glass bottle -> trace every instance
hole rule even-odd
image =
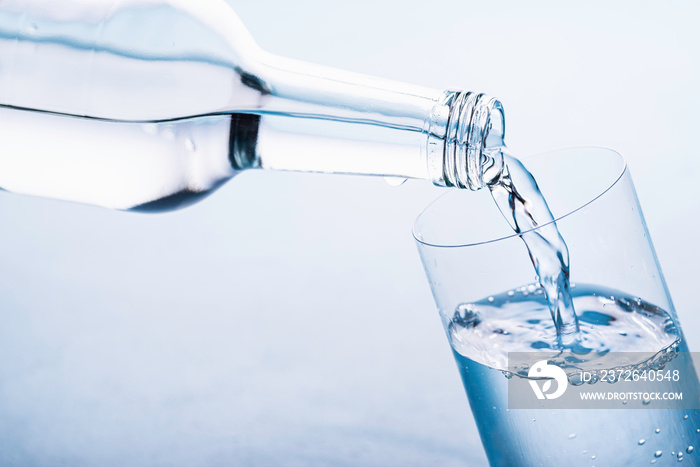
[[[9,191],[88,203],[117,209],[170,210],[194,202],[246,168],[371,175],[430,180],[437,185],[476,190],[497,179],[501,173],[504,118],[500,101],[479,93],[435,90],[328,68],[272,55],[259,48],[228,4],[222,0],[195,2],[184,0],[69,0],[58,3],[47,0],[6,0],[0,3],[0,141],[0,187]]]

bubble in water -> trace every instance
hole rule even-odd
[[[512,291],[508,291],[507,294],[508,296],[512,296],[514,295],[514,291],[510,290]]]
[[[537,289],[537,287],[533,284],[531,284],[527,286],[527,291],[530,293],[534,293]]]
[[[658,428],[655,430],[656,435],[657,434],[659,434],[661,430]],[[700,430],[697,431],[700,432]]]
[[[479,315],[477,309],[473,304],[468,304],[464,303],[457,306],[453,320],[457,323],[464,328],[472,328],[476,326],[480,323]]]
[[[584,384],[581,373],[576,373],[569,375],[568,379],[570,384],[574,386],[580,386]]]
[[[645,439],[641,439],[638,441],[638,445],[640,445],[640,446],[645,444],[646,440]]]
[[[659,458],[662,456],[662,452],[663,451],[659,450],[654,453],[654,457]]]
[[[667,364],[667,360],[664,356],[660,356],[656,361],[652,362],[652,368],[656,370],[660,370],[664,369],[666,362]]]
[[[570,433],[568,436],[569,439],[573,439],[576,438],[577,434],[576,436],[576,433]]]
[[[692,446],[688,446],[688,448],[686,450],[687,453],[690,454],[694,451],[694,448]]]
[[[493,302],[495,300],[493,296],[489,296],[491,297],[488,297],[488,301],[491,302]]]
[[[684,419],[688,419],[689,417],[690,416],[686,415],[685,414]]]

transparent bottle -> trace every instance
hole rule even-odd
[[[94,204],[116,209],[165,210],[184,206],[209,193],[242,170],[253,168],[427,179],[438,185],[476,190],[497,179],[501,173],[504,120],[501,103],[486,95],[452,90],[439,91],[318,66],[269,54],[259,48],[228,4],[222,0],[193,1],[185,0],[4,0],[0,7],[0,188],[10,191]]]

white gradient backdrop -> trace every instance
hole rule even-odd
[[[443,190],[415,180],[395,189],[378,179],[304,174],[245,172],[202,203],[180,212],[153,216],[118,212],[0,192],[0,465],[289,466],[484,465],[484,453],[410,233],[414,217]],[[700,126],[700,34],[697,29],[698,3],[688,1],[554,2],[492,2],[380,0],[327,1],[229,0],[261,45],[269,51],[300,59],[437,88],[457,86],[499,96],[507,112],[507,142],[518,155],[562,147],[594,145],[614,147],[628,158],[654,243],[691,348],[700,351],[700,325],[695,298],[700,260],[697,243],[700,146],[695,136]]]

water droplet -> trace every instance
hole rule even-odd
[[[688,446],[688,448],[686,450],[687,453],[690,454],[694,451],[694,448],[692,446]]]
[[[610,296],[611,301],[612,300],[615,300],[615,297],[614,296]]]
[[[661,450],[654,452],[654,457],[659,458],[662,456],[662,452]]]
[[[536,419],[532,419],[533,422],[536,422]]]
[[[193,140],[191,138],[187,138],[185,141],[185,148],[189,151],[194,152],[196,149],[196,147]]]
[[[644,445],[646,440],[645,439],[641,439],[638,441],[638,445]]]
[[[511,290],[512,291],[508,291],[507,294],[509,296],[513,296],[515,292]]]
[[[592,458],[590,459],[595,460],[596,458],[596,456],[594,455],[590,457]]]
[[[650,463],[653,464],[655,464],[657,462],[656,459],[652,459]]]
[[[685,415],[684,418],[685,419],[687,420],[689,417],[688,415]]]
[[[649,405],[651,401],[652,400],[648,397],[646,397],[642,400],[642,404],[645,405]]]
[[[490,302],[494,302],[494,300],[495,300],[493,296],[489,296],[491,297],[488,297],[488,301]]]
[[[496,406],[491,407],[494,409],[492,410],[496,410],[497,409]]]
[[[583,450],[582,453],[582,454],[586,454],[589,452],[587,450]]]
[[[696,433],[700,433],[700,429],[698,429],[697,428]]]
[[[537,289],[536,285],[532,284],[531,284],[527,286],[527,291],[531,293],[534,293]]]
[[[407,180],[406,178],[398,177],[384,177],[385,182],[391,186],[399,186],[406,182]]]
[[[655,430],[656,435],[657,434],[659,434],[661,430],[658,428]],[[700,430],[697,431],[700,432]]]
[[[678,452],[677,457],[677,458],[679,462],[682,461],[684,456],[683,457],[683,452]]]
[[[622,401],[623,405],[627,405],[627,401],[623,401],[623,403]]]
[[[568,436],[569,439],[573,439],[576,438],[577,434],[576,436],[576,433],[570,433]]]

